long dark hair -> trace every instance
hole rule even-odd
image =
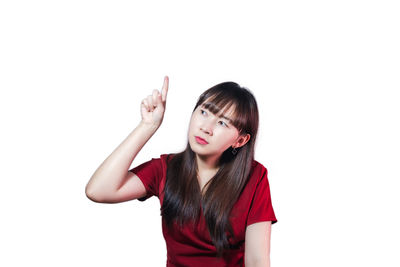
[[[213,178],[208,181],[203,190],[207,188],[206,192],[202,194],[197,178],[197,167],[196,156],[188,142],[185,150],[175,154],[168,162],[166,181],[164,189],[164,198],[160,213],[169,228],[175,222],[181,226],[185,223],[197,223],[199,218],[201,204],[209,233],[217,252],[217,257],[221,257],[223,253],[231,249],[226,232],[227,231],[233,236],[233,230],[228,218],[233,206],[239,197],[248,179],[254,157],[254,150],[258,128],[259,118],[257,103],[253,95],[248,89],[233,82],[224,82],[211,87],[200,96],[193,111],[194,112],[199,105],[203,105],[214,114],[218,114],[227,110],[233,105],[234,111],[232,124],[239,130],[239,135],[250,134],[250,140],[243,146],[237,149],[236,155],[232,154],[232,146],[223,152],[219,160],[219,169]]]

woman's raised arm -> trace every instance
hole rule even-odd
[[[120,189],[123,188],[127,181],[133,175],[128,175],[129,168],[136,156],[142,148],[158,129],[163,120],[166,104],[166,100],[169,83],[169,78],[165,75],[163,87],[161,93],[157,89],[153,90],[153,94],[142,100],[141,109],[142,120],[139,124],[127,137],[103,162],[96,170],[87,184],[85,190],[86,196],[93,201],[105,203],[112,203],[125,201],[129,200],[129,194],[133,198],[142,196],[144,186],[138,187],[139,183],[129,183],[134,186],[130,186],[128,191],[124,188],[124,194],[120,194]]]

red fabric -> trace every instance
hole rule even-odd
[[[205,219],[202,212],[199,221],[195,226],[186,225],[181,229],[175,224],[171,232],[166,226],[164,220],[162,220],[162,227],[167,249],[167,266],[187,266],[194,267],[199,266],[203,267],[222,266],[244,266],[244,246],[246,226],[261,221],[268,221],[277,222],[271,201],[267,170],[263,165],[254,160],[252,165],[251,176],[242,193],[233,208],[230,217],[230,221],[236,238],[230,237],[229,242],[234,248],[230,254],[224,258],[217,258],[215,247],[212,242],[205,223]],[[148,195],[137,200],[144,201],[152,196],[157,196],[160,201],[160,205],[162,205],[164,197],[162,190],[165,184],[167,163],[167,154],[163,154],[158,158],[154,158],[130,170],[140,178],[146,189]]]

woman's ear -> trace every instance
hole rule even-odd
[[[250,134],[247,134],[239,136],[237,141],[236,142],[232,147],[236,148],[244,146],[250,139],[251,138]]]

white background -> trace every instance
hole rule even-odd
[[[0,42],[1,182],[0,186],[1,218],[0,224],[1,266],[166,266],[166,248],[161,229],[160,204],[155,196],[142,203],[136,200],[118,204],[97,204],[86,198],[84,188],[90,177],[107,156],[124,140],[140,121],[140,102],[155,89],[161,89],[164,75],[170,76],[170,87],[163,125],[138,155],[131,167],[163,154],[184,150],[190,115],[199,95],[211,86],[224,81],[234,81],[250,89],[258,101],[261,120],[255,158],[268,168],[273,204],[278,222],[272,226],[271,253],[272,266],[399,266],[399,224],[400,132],[399,77],[400,69],[399,6],[396,1],[197,1],[13,1],[0,2]]]

